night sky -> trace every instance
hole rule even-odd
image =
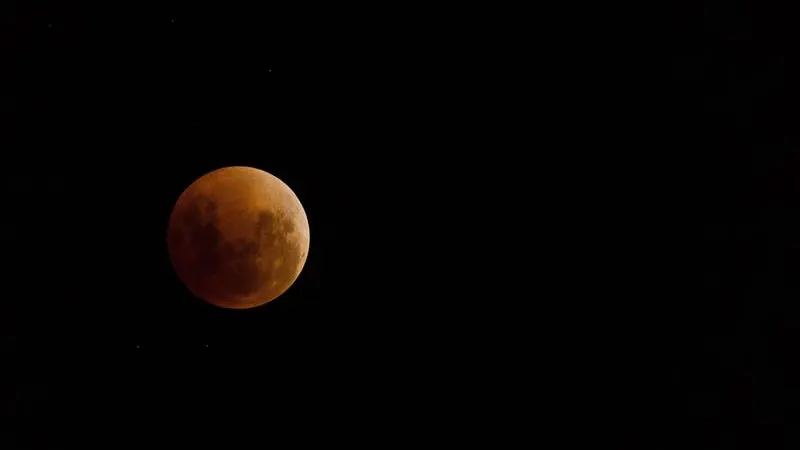
[[[677,275],[663,287],[681,285],[659,309],[670,317],[669,331],[661,337],[668,351],[660,361],[674,390],[669,390],[670,420],[663,421],[671,442],[693,441],[700,448],[793,448],[800,445],[798,422],[800,415],[800,107],[800,65],[796,7],[787,3],[706,1],[680,10],[672,43],[671,67],[673,106],[668,123],[671,130],[664,135],[676,156],[675,182],[668,184],[674,192],[688,190],[670,224],[673,234],[683,229],[691,235],[680,252],[698,257],[677,256],[669,260]],[[700,286],[683,289],[683,273],[699,273]]]
[[[461,402],[434,368],[460,351],[463,340],[429,319],[446,309],[453,319],[465,301],[429,287],[434,271],[441,277],[448,251],[443,244],[432,250],[418,237],[445,233],[429,212],[444,199],[408,182],[417,153],[400,128],[433,126],[401,112],[411,90],[407,76],[382,70],[395,62],[374,57],[379,46],[364,41],[360,52],[344,51],[356,40],[346,30],[330,38],[336,27],[323,14],[281,16],[273,6],[202,6],[195,2],[37,2],[0,2],[0,111],[3,121],[0,163],[2,270],[4,290],[0,304],[1,448],[148,448],[206,444],[211,448],[239,448],[233,439],[262,445],[290,441],[369,442],[376,432],[393,443],[419,435],[437,423],[437,411],[446,403],[450,409]],[[277,175],[293,189],[306,209],[311,229],[310,255],[299,279],[287,293],[266,306],[250,311],[221,310],[193,297],[171,271],[165,241],[167,221],[174,201],[193,180],[214,169],[232,165],[250,165]],[[402,408],[416,408],[413,418],[392,419]],[[416,171],[415,183],[429,174]]]

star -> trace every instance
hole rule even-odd
[[[48,28],[52,28],[52,24],[50,23],[48,23],[47,26]]]

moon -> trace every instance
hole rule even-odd
[[[299,276],[305,264],[309,250],[310,232],[306,213],[297,196],[283,181],[264,171],[250,167],[237,166],[222,168],[211,172],[194,181],[179,197],[170,215],[167,233],[167,245],[171,262],[179,278],[193,294],[214,305],[225,308],[242,309],[257,307],[273,300],[287,291]]]

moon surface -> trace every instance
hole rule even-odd
[[[250,167],[237,166],[218,169],[199,178],[181,194],[171,213],[167,233],[167,243],[171,262],[178,276],[192,293],[210,303],[224,308],[243,309],[259,306],[271,301],[285,292],[298,277],[305,263],[309,249],[310,232],[306,213],[295,193],[278,178],[264,171]]]

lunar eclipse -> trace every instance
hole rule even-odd
[[[223,308],[244,309],[260,306],[282,295],[295,282],[303,268],[309,251],[310,230],[306,214],[297,196],[283,181],[264,171],[250,167],[238,166],[215,170],[197,179],[180,195],[170,215],[167,233],[167,245],[171,262],[179,278],[193,294],[210,303]]]

